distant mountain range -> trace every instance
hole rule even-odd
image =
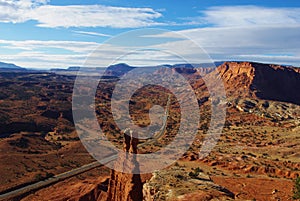
[[[170,64],[161,65],[153,66],[131,66],[127,64],[123,63],[115,64],[108,67],[89,67],[71,66],[67,68],[56,68],[50,69],[50,72],[76,72],[80,70],[88,72],[105,70],[109,74],[117,74],[114,76],[119,76],[137,67],[150,68],[159,68],[163,67],[170,68],[179,68],[177,69],[184,68],[208,68],[217,67],[225,63],[226,62],[238,62],[236,61],[217,61],[212,64],[213,63],[208,63],[190,64],[186,63],[170,65]],[[0,69],[3,70],[34,70],[34,68],[29,68],[21,67],[12,63],[0,62]],[[290,66],[288,65],[280,65],[283,66]]]
[[[50,69],[51,72],[59,73],[64,74],[73,74],[80,70],[82,72],[91,73],[95,72],[99,73],[103,73],[103,75],[108,76],[119,77],[123,75],[133,69],[138,68],[135,66],[131,66],[127,64],[123,63],[118,63],[120,64],[115,64],[110,66],[106,68],[102,67],[86,67],[72,66],[66,69]],[[221,65],[225,62],[221,61],[219,62],[215,62],[214,64],[210,63],[194,64],[176,64],[172,65],[166,64],[167,65],[149,66],[143,66],[142,65],[141,70],[142,68],[144,73],[148,71],[153,71],[153,67],[158,69],[164,67],[166,68],[183,69],[206,68],[210,68]]]
[[[213,65],[217,66],[221,65],[226,61],[217,61],[219,62],[214,62],[214,64],[210,63],[192,64],[179,64],[169,65],[169,64],[154,66],[140,66],[145,68],[150,67],[159,67],[178,68],[186,68],[205,67],[214,67]],[[81,68],[85,70],[85,71],[89,71],[97,69],[100,70],[100,69],[104,69],[106,67],[85,67],[75,66],[71,66],[66,69],[50,69],[50,71],[79,71],[80,69]],[[108,67],[108,69],[113,69],[118,71],[126,69],[126,70],[135,68],[138,66],[131,66],[127,64],[123,63],[118,63],[120,64],[115,64]]]
[[[6,70],[26,70],[26,68],[21,67],[11,63],[0,62],[0,70],[3,70],[1,71]]]

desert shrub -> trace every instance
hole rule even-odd
[[[44,176],[43,178],[42,174],[39,173],[35,175],[34,178],[35,181],[40,181],[44,179]]]
[[[194,178],[198,176],[198,174],[195,174],[192,170],[191,173],[190,171],[188,175],[192,178]]]
[[[14,141],[10,141],[9,144],[13,146],[15,146],[21,148],[28,148],[29,144],[29,140],[25,138],[21,137],[23,138],[18,139]]]
[[[198,173],[203,172],[203,170],[198,167],[194,170],[196,174],[197,173],[200,174]]]
[[[50,178],[54,176],[56,176],[52,173],[46,172],[46,174],[45,178]]]
[[[300,177],[296,177],[298,178],[295,180],[294,192],[293,199],[300,199]]]
[[[197,168],[190,172],[189,173],[188,175],[192,178],[196,178],[199,174],[201,172],[203,172],[203,170],[201,170],[198,166]]]

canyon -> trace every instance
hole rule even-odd
[[[300,123],[300,69],[295,67],[249,62],[224,62],[215,68],[203,67],[199,64],[196,68],[187,68],[179,65],[171,68],[174,73],[180,73],[190,84],[195,92],[200,110],[200,119],[198,131],[193,143],[188,150],[180,159],[164,169],[148,174],[131,174],[114,171],[104,166],[98,167],[81,174],[23,196],[21,200],[133,200],[231,200],[286,200],[292,197],[294,179],[300,176],[300,163],[299,159],[300,143],[298,134]],[[0,72],[0,112],[0,165],[3,171],[0,175],[1,193],[45,179],[95,161],[85,149],[74,126],[72,111],[72,93],[75,76],[70,74],[59,74],[55,72]],[[136,92],[132,97],[130,106],[132,118],[139,125],[146,126],[150,124],[149,110],[156,104],[166,109],[169,95],[171,101],[169,114],[164,135],[152,143],[143,146],[143,139],[139,142],[134,138],[137,134],[128,135],[119,129],[113,118],[110,101],[117,78],[133,68],[129,66],[123,70],[118,65],[117,74],[111,68],[106,75],[115,77],[98,83],[101,90],[96,92],[96,112],[100,126],[108,138],[115,146],[129,154],[135,153],[144,154],[154,152],[169,144],[175,138],[180,122],[180,108],[178,100],[165,88],[154,86],[148,86]],[[222,79],[226,94],[226,119],[223,130],[217,144],[206,158],[199,158],[199,151],[209,126],[212,101],[204,79]],[[138,162],[119,157],[115,164],[124,168],[138,168]],[[162,74],[166,67],[160,69],[155,73]]]

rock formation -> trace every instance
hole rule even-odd
[[[138,172],[139,166],[135,158],[131,160],[128,156],[133,153],[133,154],[137,154],[137,147],[138,141],[137,134],[128,129],[124,130],[124,145],[123,149],[126,153],[125,158],[119,157],[118,161],[116,161],[115,166],[122,169],[124,171],[119,172],[111,169],[111,176],[108,188],[107,201],[141,201],[143,197],[142,190],[142,186],[143,186],[140,175],[138,174],[122,173],[130,171]]]
[[[264,64],[252,62],[226,62],[217,68],[224,83],[228,95],[237,95],[243,97],[255,97],[266,100],[270,100],[293,103],[300,105],[300,94],[298,93],[300,90],[300,76],[299,69],[294,67],[290,67],[268,64]]]
[[[200,168],[190,171],[186,167],[182,166],[173,166],[173,167],[155,172],[153,174],[152,178],[144,184],[143,189],[144,197],[144,201],[171,200],[176,201],[199,200],[233,200],[234,194],[227,189],[214,183],[211,179],[210,176],[200,170]]]

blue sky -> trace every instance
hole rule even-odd
[[[107,49],[101,51],[103,58],[107,58],[107,54],[111,53],[111,46],[106,41],[128,31],[144,28],[157,28],[176,32],[189,38],[202,47],[213,60],[249,60],[273,63],[288,64],[300,66],[300,1],[265,1],[242,1],[238,0],[232,1],[209,0],[205,1],[195,0],[152,0],[49,0],[0,0],[0,61],[14,63],[21,66],[39,68],[65,68],[69,66],[82,66],[89,54],[104,42]],[[184,51],[189,48],[183,39],[177,40],[166,31],[157,34],[155,47],[168,45]],[[143,61],[143,54],[131,64],[136,65],[150,65],[164,63],[174,63],[171,58],[162,56],[158,59],[153,58]],[[126,39],[121,39],[119,44],[115,44],[122,50],[126,49]],[[100,60],[96,65],[105,65]],[[153,48],[153,45],[147,44],[148,48]],[[193,51],[185,51],[184,55]],[[117,56],[116,52],[111,54]]]

